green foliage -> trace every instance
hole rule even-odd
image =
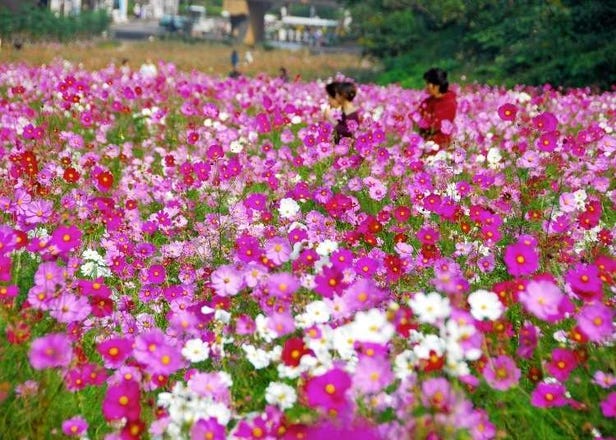
[[[34,8],[30,6],[24,6],[20,11],[16,12],[0,8],[0,37],[4,39],[9,38],[27,38],[33,40],[55,40],[65,42],[73,39],[98,35],[108,28],[111,20],[110,16],[104,10],[90,11],[84,11],[78,15],[70,16],[57,16],[49,10],[44,8]]]
[[[437,65],[458,76],[467,74],[477,81],[510,86],[515,84],[540,85],[548,83],[566,87],[590,86],[608,90],[616,81],[616,3],[597,0],[580,2],[572,0],[554,1],[522,0],[518,1],[398,0],[371,0],[366,2],[346,1],[352,8],[356,33],[367,55],[381,59],[385,68],[378,83],[399,82],[402,86],[417,87],[422,84],[421,75],[427,68]]]

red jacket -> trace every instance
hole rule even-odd
[[[451,141],[451,136],[443,133],[441,130],[441,123],[446,120],[453,123],[456,115],[457,107],[456,95],[453,91],[449,91],[439,98],[431,96],[425,99],[420,105],[419,110],[422,119],[419,124],[419,131],[425,140],[431,140],[438,144],[441,148],[446,148]]]

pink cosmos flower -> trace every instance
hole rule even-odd
[[[190,432],[191,440],[200,440],[204,439],[213,440],[225,440],[226,436],[225,427],[219,424],[215,418],[211,417],[207,419],[199,419],[191,428]]]
[[[538,269],[539,265],[539,260],[537,252],[535,248],[519,242],[506,246],[504,257],[505,264],[510,275],[515,276],[519,276],[530,275]]]
[[[34,276],[35,285],[42,287],[46,291],[54,292],[57,286],[64,286],[65,283],[64,278],[64,270],[54,262],[44,262],[39,265]]]
[[[361,356],[356,369],[353,379],[353,387],[362,393],[376,393],[382,390],[386,387],[393,381],[394,377],[390,364],[384,356]]]
[[[59,322],[65,323],[80,322],[85,320],[91,312],[91,307],[86,297],[80,297],[67,293],[63,293],[58,297],[51,300],[49,304],[49,314]]]
[[[611,418],[616,418],[616,392],[611,392],[600,404],[601,410],[604,417]]]
[[[230,265],[222,265],[213,272],[211,276],[211,284],[217,294],[224,297],[236,295],[243,287],[243,280],[240,272]]]
[[[451,389],[450,383],[447,379],[440,377],[436,377],[425,380],[422,384],[422,391],[421,398],[423,405],[427,408],[431,408],[437,411],[447,412],[452,406],[455,401],[455,397]]]
[[[118,420],[125,418],[130,421],[139,419],[141,413],[140,394],[140,389],[138,383],[132,380],[124,380],[117,384],[112,385],[108,388],[102,404],[102,411],[105,419],[109,421],[114,420]]]
[[[217,402],[227,404],[231,403],[230,384],[225,374],[216,372],[212,373],[207,373],[197,372],[189,379],[187,385],[191,390],[200,396],[210,398]]]
[[[509,356],[501,355],[496,358],[489,361],[483,371],[483,374],[488,384],[493,388],[497,390],[504,391],[517,385],[521,376],[521,372],[514,361]]]
[[[616,385],[616,377],[614,374],[606,373],[602,371],[596,371],[593,377],[593,382],[602,388],[607,389],[611,388],[611,387]]]
[[[541,382],[536,387],[531,396],[531,404],[536,407],[544,408],[559,407],[564,406],[569,402],[565,396],[566,389],[561,383],[549,383]]]
[[[36,224],[46,222],[53,213],[53,202],[46,200],[34,200],[23,207],[24,217],[24,221],[29,224]]]
[[[283,264],[289,260],[292,250],[288,240],[285,238],[280,237],[276,237],[269,240],[265,243],[265,254],[268,259],[277,265]]]
[[[84,418],[79,416],[76,416],[66,420],[62,424],[62,430],[65,435],[70,436],[81,436],[87,431],[88,427],[88,423]]]
[[[145,365],[150,372],[155,374],[170,375],[185,365],[180,349],[170,342],[160,329],[156,328],[152,328],[151,330],[141,333],[135,340],[133,355],[135,359]]]
[[[52,333],[34,340],[30,349],[29,357],[32,367],[38,370],[47,368],[62,367],[67,367],[70,363],[72,359],[72,347],[70,339],[65,333]]]
[[[564,294],[560,290],[555,284],[550,281],[544,280],[531,280],[526,287],[526,289],[519,294],[519,300],[526,310],[534,315],[538,318],[550,322],[554,322],[562,318],[559,308],[565,298]]]
[[[580,331],[590,340],[594,342],[600,342],[609,338],[613,335],[614,331],[613,316],[614,318],[614,310],[600,303],[593,303],[585,305],[576,317]]]
[[[347,401],[346,392],[351,385],[351,379],[348,373],[337,367],[335,367],[322,375],[310,378],[307,382],[304,389],[307,399],[308,404],[313,407],[319,407],[329,411],[339,411],[347,405]]]

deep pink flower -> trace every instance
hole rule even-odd
[[[65,253],[78,248],[81,246],[82,231],[75,226],[59,226],[52,234],[49,243],[49,245],[54,247],[55,250],[60,253]]]
[[[531,396],[531,403],[533,406],[543,408],[558,407],[566,405],[568,401],[565,395],[566,389],[561,383],[549,383],[541,382],[536,387]]]
[[[335,367],[322,375],[310,378],[305,385],[305,392],[309,406],[322,408],[328,411],[339,411],[347,405],[347,401],[346,392],[351,385],[351,379],[348,373],[339,368]]]
[[[558,121],[556,117],[553,113],[548,112],[544,112],[536,116],[532,120],[533,126],[543,132],[550,132],[555,131],[557,127]]]
[[[519,276],[530,275],[538,269],[539,265],[539,260],[537,252],[535,248],[519,242],[506,246],[504,258],[509,274],[513,276]]]
[[[147,282],[154,284],[161,284],[165,282],[166,276],[166,270],[164,266],[159,264],[153,264],[148,268],[147,273]]]
[[[602,289],[603,287],[598,268],[594,265],[581,263],[576,265],[565,274],[565,279],[573,291],[583,299],[587,301],[594,300],[600,300],[602,296]]]
[[[537,147],[540,151],[551,152],[555,150],[557,146],[558,136],[556,132],[552,131],[553,132],[546,132],[542,133],[540,137],[537,139],[536,144]]]
[[[343,275],[341,271],[333,267],[324,266],[321,273],[315,277],[315,291],[324,297],[331,298],[336,294],[341,294],[346,285],[343,281]]]
[[[422,227],[417,233],[417,238],[422,244],[426,244],[431,245],[437,243],[440,237],[440,234],[438,230],[432,227]]]
[[[99,343],[97,346],[97,350],[102,357],[105,367],[110,368],[117,368],[132,354],[132,349],[133,341],[127,338],[121,337],[113,337]]]
[[[502,121],[514,121],[516,117],[518,109],[517,108],[514,104],[509,103],[505,103],[498,108],[498,114]]]
[[[568,378],[570,374],[577,366],[578,362],[574,353],[569,350],[561,348],[556,348],[552,351],[550,363],[549,361],[544,368],[554,377],[561,382],[565,382]]]
[[[86,420],[80,416],[76,416],[66,420],[62,424],[62,430],[65,435],[70,436],[81,436],[86,432],[88,428],[88,424]]]
[[[33,368],[40,370],[41,369],[59,367],[67,367],[70,363],[72,359],[72,346],[70,338],[65,333],[52,333],[39,338],[33,341],[29,354],[30,362]]]
[[[114,420],[118,420],[125,418],[130,421],[139,419],[141,413],[140,394],[140,389],[138,383],[132,380],[124,380],[117,384],[112,385],[108,388],[102,404],[102,411],[105,419],[109,421]]]
[[[611,418],[616,418],[616,392],[611,392],[600,404],[601,410],[604,417]]]
[[[483,371],[483,374],[488,384],[493,388],[497,390],[503,391],[515,386],[518,384],[521,372],[514,361],[509,356],[501,355],[496,358],[489,361]]]

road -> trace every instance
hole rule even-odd
[[[122,23],[112,23],[110,27],[110,37],[121,40],[140,40],[147,39],[151,37],[159,37],[165,35],[166,31],[158,25],[158,21],[142,20],[135,20]]]

